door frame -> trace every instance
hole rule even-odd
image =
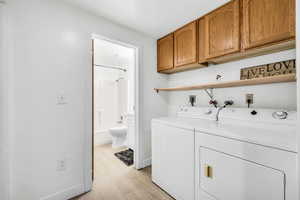
[[[134,49],[135,53],[135,60],[134,81],[135,79],[134,88],[134,104],[135,126],[135,136],[134,141],[135,139],[134,150],[134,168],[138,170],[143,167],[142,163],[143,163],[141,155],[141,140],[142,138],[140,134],[140,121],[141,123],[140,116],[140,97],[139,93],[140,87],[139,88],[140,80],[140,75],[139,77],[140,72],[139,68],[140,60],[140,53],[141,49],[137,46],[129,43],[110,38],[100,35],[96,34],[92,34],[92,51],[91,49],[92,54],[91,59],[92,57],[92,72],[91,76],[92,92],[92,128],[91,135],[86,133],[85,138],[86,144],[84,148],[84,159],[85,165],[84,169],[85,191],[90,191],[92,187],[92,182],[94,174],[94,136],[95,132],[94,127],[94,107],[95,109],[94,100],[94,58],[94,41],[97,39],[106,41],[120,45],[125,47]]]
[[[297,109],[298,117],[297,122],[298,120],[297,133],[297,138],[298,150],[300,149],[300,124],[299,126],[300,118],[300,114],[299,110],[300,106],[300,83],[299,79],[300,75],[300,63],[298,62],[296,62],[297,68],[297,91]],[[299,61],[300,59],[300,20],[298,20],[300,16],[300,2],[298,1],[296,1],[296,60]],[[300,155],[298,151],[297,157],[298,162],[297,164],[298,182],[298,188],[297,186],[298,192],[298,200],[300,197],[300,188],[299,190],[300,182]]]

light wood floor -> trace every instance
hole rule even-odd
[[[93,187],[92,191],[82,196],[72,199],[75,200],[174,200],[158,187],[152,183],[151,178],[151,168],[149,167],[142,170],[136,170],[132,167],[128,167],[115,157],[113,153],[120,151],[120,149],[114,150],[111,147],[111,145],[105,145],[101,146],[97,146],[95,149],[95,178]]]

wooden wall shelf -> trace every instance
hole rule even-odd
[[[241,80],[224,82],[212,83],[197,85],[180,87],[168,88],[155,88],[153,89],[157,92],[162,91],[175,91],[194,90],[205,89],[222,88],[237,87],[244,86],[259,85],[277,83],[291,82],[295,82],[296,80],[296,75],[294,74],[289,74],[287,75],[274,76],[270,77],[259,78],[248,80]]]

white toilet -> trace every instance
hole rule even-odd
[[[121,127],[117,127],[111,128],[108,130],[110,134],[112,137],[112,147],[114,148],[118,148],[124,146],[125,144],[127,133],[127,127],[125,126],[119,126]]]

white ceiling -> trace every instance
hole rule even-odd
[[[89,11],[95,14],[106,18],[116,23],[121,24],[130,28],[146,34],[155,38],[161,37],[187,23],[203,15],[229,1],[230,0],[64,0],[81,8]]]

